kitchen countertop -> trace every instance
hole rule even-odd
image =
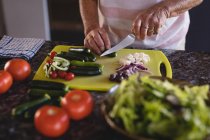
[[[48,139],[37,132],[34,127],[33,121],[29,120],[22,120],[17,118],[13,118],[10,114],[11,109],[19,104],[29,100],[27,93],[28,88],[29,84],[35,73],[38,68],[44,59],[54,46],[59,45],[70,45],[69,43],[59,42],[53,42],[48,41],[44,45],[34,57],[30,62],[33,71],[30,77],[26,80],[22,82],[15,82],[11,88],[8,93],[0,96],[0,139],[9,139],[24,140],[33,139],[37,140]],[[172,66],[173,74],[173,78],[187,81],[193,84],[206,84],[210,83],[210,71],[209,73],[210,65],[210,53],[200,52],[189,52],[185,51],[163,50],[163,51],[168,58]],[[85,140],[91,139],[92,140],[121,140],[125,139],[125,138],[111,130],[106,124],[101,115],[99,108],[100,103],[103,99],[106,94],[102,93],[98,94],[93,92],[92,94],[94,98],[95,102],[95,107],[93,113],[87,118],[81,121],[77,122],[71,121],[71,126],[67,133],[58,139],[62,139]],[[2,69],[7,59],[0,58],[0,69]]]

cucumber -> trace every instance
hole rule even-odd
[[[103,65],[97,63],[91,62],[85,62],[74,60],[71,61],[71,66],[76,66],[87,67],[85,66],[90,67],[97,67],[101,69],[102,70],[103,69]]]
[[[110,57],[116,57],[118,55],[116,54],[118,53],[114,52],[105,56]]]
[[[73,66],[68,70],[78,76],[93,76],[102,74],[102,70],[100,68],[96,67],[92,67],[88,66],[90,67],[86,66]]]
[[[22,104],[12,109],[12,115],[14,116],[18,116],[22,115],[27,111],[30,109],[34,109],[41,106],[42,105],[47,102],[50,101],[51,97],[47,94],[44,95],[44,96],[38,99],[28,102]]]
[[[38,106],[37,106],[34,108],[28,110],[23,113],[23,117],[26,119],[33,119],[34,117],[34,115],[38,108],[42,106],[43,104]],[[56,97],[58,98],[54,98],[49,101],[45,103],[44,104],[58,106],[60,106],[61,97]]]
[[[68,54],[66,55],[70,56],[74,56],[80,58],[81,58],[85,61],[89,61],[89,58],[87,56],[80,52],[74,51],[70,51],[66,53]],[[77,60],[78,60],[78,59],[77,58]]]
[[[58,57],[62,57],[69,60],[75,60],[89,62],[87,61],[94,62],[96,61],[96,56],[92,53],[91,53],[89,49],[83,48],[85,49],[81,48],[70,48],[69,52],[62,52],[59,54],[57,54]]]
[[[90,49],[86,48],[85,47],[83,52],[90,53],[92,54]]]
[[[81,58],[86,62],[90,61],[91,62],[95,62],[96,60],[96,58],[94,54],[85,52],[74,51],[70,51],[66,53],[68,54],[66,55],[76,55],[76,56]]]
[[[67,52],[60,52],[62,53],[56,55],[59,57],[60,57],[64,58],[68,60],[74,60],[85,61],[84,57],[81,57],[75,54],[76,53],[72,54],[71,54]]]
[[[66,84],[55,82],[49,81],[37,80],[33,80],[30,85],[31,88],[38,89],[54,90],[59,90],[68,91],[68,86],[64,85]]]
[[[46,89],[42,89],[32,88],[31,90],[30,88],[29,95],[33,97],[42,96],[47,93],[49,96],[54,97],[64,96],[67,92],[68,91],[63,90],[56,90]]]
[[[93,53],[89,53],[83,52],[84,55],[88,57],[90,62],[95,62],[96,61],[96,57]]]
[[[91,51],[90,49],[86,48],[71,48],[70,47],[69,52],[78,53],[76,54],[81,54],[87,57],[88,60],[86,61],[95,62],[96,61],[96,57],[95,56]]]
[[[73,51],[82,52],[91,53],[91,50],[87,48],[70,48],[69,51]]]

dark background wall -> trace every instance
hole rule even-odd
[[[189,31],[187,37],[187,41],[186,48],[187,50],[206,51],[210,52],[210,0],[204,0],[204,2],[202,4],[195,8],[191,10],[190,11],[191,22]]]
[[[4,18],[3,17],[2,2],[1,0],[0,0],[0,36],[3,36],[5,33]]]
[[[84,39],[83,30],[83,26],[80,15],[79,8],[79,0],[48,0],[49,14],[50,19],[51,35],[51,39],[53,40],[60,41],[64,41],[69,42],[75,45],[83,45],[83,37]]]
[[[72,43],[73,44],[78,45],[82,45],[84,36],[83,33],[83,27],[82,22],[80,17],[78,0],[50,0],[48,1],[49,5],[50,22],[51,26],[51,34],[52,40],[67,41]],[[206,51],[210,52],[210,0],[205,0],[202,4],[197,7],[190,10],[190,14],[191,20],[190,28],[187,37],[186,50],[205,51]]]

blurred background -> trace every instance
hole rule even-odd
[[[78,0],[0,0],[0,36],[3,36],[5,34],[10,35],[14,37],[30,37],[43,38],[47,40],[59,41],[63,41],[72,43],[72,45],[83,45],[83,41],[84,37],[83,32],[83,27],[79,11],[79,4]],[[210,36],[210,0],[204,0],[204,2],[199,6],[191,10],[190,9],[191,23],[190,28],[188,33],[187,38],[186,50],[201,51],[206,51],[210,52],[210,42],[209,44]]]

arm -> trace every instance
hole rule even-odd
[[[110,46],[110,41],[107,33],[104,28],[100,28],[99,24],[98,11],[98,0],[79,0],[80,6],[80,11],[84,27],[85,38],[84,41],[84,46],[91,49],[91,50],[97,54],[101,54],[105,49],[109,49],[111,45]]]
[[[195,7],[203,2],[203,0],[167,0],[162,2],[163,7],[166,7],[167,10],[169,15],[168,16],[168,17],[172,17],[177,16],[189,10],[194,7]],[[161,6],[161,3],[160,4]]]
[[[100,27],[99,26],[98,15],[97,4],[97,0],[79,0],[80,6],[80,10],[82,21],[83,21],[84,29],[85,36],[93,29]]]
[[[132,32],[136,35],[138,39],[145,39],[146,36],[150,36],[158,33],[160,28],[164,25],[167,19],[168,18],[178,16],[183,13],[198,5],[203,1],[201,0],[166,0],[159,3],[144,11],[139,13],[139,14],[136,18],[133,23]]]

